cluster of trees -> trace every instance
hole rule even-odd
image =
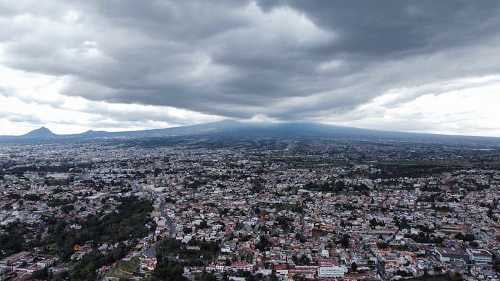
[[[269,250],[272,245],[271,243],[265,235],[262,235],[259,240],[259,242],[254,246],[262,252]]]
[[[282,231],[288,232],[292,230],[293,226],[293,219],[285,216],[280,216],[278,217],[277,218],[277,222],[279,226],[284,230]]]
[[[48,173],[64,173],[72,171],[76,169],[88,168],[92,166],[89,164],[77,164],[63,163],[65,164],[52,166],[48,165],[39,165],[19,166],[11,167],[5,171],[11,174],[22,175],[26,172],[36,172],[42,176]]]
[[[114,263],[124,257],[130,249],[124,242],[131,241],[145,237],[150,232],[148,225],[154,226],[150,217],[150,214],[153,209],[151,202],[136,197],[120,198],[121,204],[117,207],[117,212],[99,217],[100,216],[89,216],[83,221],[79,222],[82,228],[78,230],[73,230],[68,227],[69,222],[63,221],[56,222],[56,221],[49,219],[49,236],[46,242],[48,244],[55,244],[56,254],[64,260],[69,260],[69,258],[74,252],[74,246],[78,244],[82,244],[92,241],[92,246],[95,247],[104,243],[111,245],[118,243],[118,246],[109,251],[104,253],[95,249],[90,253],[86,255],[71,268],[69,275],[71,280],[96,280],[97,275],[97,271],[100,267]]]
[[[320,183],[309,183],[305,184],[303,188],[308,190],[326,192],[330,192],[335,193],[344,191],[346,188],[345,184],[343,181],[331,180],[333,181],[328,181]]]
[[[265,186],[266,180],[260,177],[255,177],[257,178],[254,178],[250,181],[251,185],[251,186],[250,190],[254,193],[259,193],[265,190]]]
[[[459,233],[455,235],[455,239],[462,240],[462,241],[471,242],[475,240],[475,238],[473,234],[469,233],[467,234]]]
[[[344,248],[346,249],[349,248],[351,243],[350,242],[351,237],[347,234],[344,234],[338,242],[337,240],[337,244],[339,244]]]
[[[149,232],[146,226],[150,221],[150,214],[153,209],[151,202],[133,197],[122,199],[121,205],[118,208],[118,213],[105,216],[101,219],[93,217],[83,225],[83,229],[76,232],[85,234],[79,237],[78,235],[73,237],[83,241],[87,241],[91,240],[98,244],[106,242],[111,243],[120,242],[118,247],[105,254],[95,251],[87,255],[75,265],[70,274],[72,280],[96,280],[96,270],[105,265],[109,265],[119,260],[125,256],[130,249],[122,243],[127,240],[138,239],[146,236]]]
[[[430,275],[426,272],[425,271],[423,276],[409,279],[405,279],[405,280],[410,281],[460,281],[464,280],[462,276],[458,273],[452,273],[437,275]]]
[[[314,191],[333,193],[338,193],[345,192],[351,190],[356,192],[360,192],[365,193],[369,192],[370,190],[365,184],[361,184],[351,185],[347,186],[343,181],[339,180],[331,180],[324,182],[312,183],[308,183],[303,186],[304,189]]]
[[[393,163],[389,164],[383,164],[378,166],[380,172],[372,176],[375,178],[379,177],[389,179],[391,178],[406,177],[414,178],[447,172],[457,169],[457,167],[452,165],[451,163],[447,164],[423,163]]]
[[[300,214],[303,214],[304,212],[304,207],[302,204],[298,203],[274,203],[270,204],[267,204],[267,207],[274,208],[278,211],[286,210]],[[259,214],[260,212],[260,208],[258,213],[257,211],[256,214]]]
[[[50,240],[56,244],[57,254],[62,258],[66,260],[73,254],[73,247],[77,244],[82,244],[88,241],[92,241],[96,244],[107,243],[115,243],[147,236],[149,230],[146,225],[151,224],[150,214],[153,209],[151,202],[133,197],[122,198],[120,204],[116,213],[109,214],[102,217],[94,216],[87,217],[85,221],[81,222],[82,229],[76,230],[72,230],[67,227],[68,222],[62,221],[57,222],[53,225],[49,226]]]
[[[374,229],[378,226],[385,226],[385,223],[382,221],[378,221],[377,219],[373,218],[370,221],[370,226],[373,230]]]
[[[217,278],[215,274],[211,272],[209,272],[203,271],[201,274],[195,277],[195,281],[217,281]]]
[[[308,256],[305,255],[301,255],[300,257],[298,257],[295,255],[293,255],[292,258],[293,262],[297,265],[303,266],[306,265],[310,265],[312,261],[310,260]]]
[[[494,255],[494,267],[497,273],[500,273],[500,256]]]
[[[220,252],[220,248],[218,242],[195,240],[191,240],[187,245],[175,239],[170,238],[161,241],[157,248],[157,260],[172,260],[175,258],[182,260],[185,265],[205,265],[217,257]]]
[[[19,223],[12,223],[1,230],[0,235],[0,259],[7,256],[11,255],[24,250],[28,247],[26,244],[23,237],[26,231],[23,225]]]
[[[158,263],[152,275],[152,281],[187,281],[187,278],[183,277],[184,269],[183,265],[170,259],[166,258],[158,259]]]
[[[27,201],[35,201],[35,202],[40,200],[40,196],[36,194],[27,194],[23,196],[23,199]]]
[[[444,238],[427,233],[423,232],[419,232],[418,234],[405,234],[405,238],[410,238],[414,240],[414,241],[418,243],[435,244],[441,244],[444,240]]]
[[[185,281],[187,280],[183,275],[185,265],[193,266],[196,265],[205,265],[212,260],[219,254],[220,250],[218,243],[206,241],[192,240],[187,245],[175,239],[170,238],[161,241],[157,247],[156,256],[158,262],[152,276],[152,281],[160,281],[164,280],[173,281]],[[204,272],[195,278],[196,280],[205,281],[215,281],[216,279],[212,273]],[[199,250],[192,247],[199,247]]]
[[[98,251],[93,251],[85,256],[74,266],[70,272],[70,280],[80,281],[93,280],[97,280],[97,270],[102,266],[111,264],[122,259],[129,251],[129,247],[127,247],[121,242],[118,247],[114,248],[113,250],[108,253],[104,254]]]
[[[406,229],[410,230],[411,227],[408,220],[405,217],[401,218],[395,216],[393,219],[393,220],[395,224],[398,228],[400,230]]]

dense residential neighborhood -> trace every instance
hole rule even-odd
[[[458,145],[448,146],[423,143],[373,142],[353,142],[326,140],[261,139],[254,141],[202,144],[197,143],[169,145],[136,143],[75,143],[8,145],[0,147],[0,280],[344,280],[499,280],[500,262],[500,149]]]
[[[500,281],[500,0],[6,0],[0,0],[0,281]]]

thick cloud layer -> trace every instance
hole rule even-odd
[[[386,119],[392,109],[405,107],[422,97],[445,95],[450,101],[461,97],[452,91],[477,89],[498,81],[494,79],[500,72],[500,1],[425,0],[421,1],[393,0],[388,1],[290,0],[235,1],[231,0],[210,1],[200,0],[172,1],[99,0],[69,1],[0,0],[0,64],[6,71],[43,76],[56,86],[49,87],[54,93],[19,90],[19,84],[0,81],[0,87],[11,90],[0,92],[1,96],[52,107],[58,110],[76,111],[88,117],[79,127],[103,127],[95,120],[106,119],[109,126],[136,128],[183,124],[223,118],[249,119],[258,116],[278,120],[312,120],[387,129],[417,130],[456,133],[497,134],[455,121],[453,126],[444,126],[448,119],[428,126],[416,124],[422,120],[403,114]],[[30,118],[44,122],[34,112]],[[87,106],[69,106],[80,103]]]

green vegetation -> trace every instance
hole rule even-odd
[[[179,257],[180,261],[181,259],[185,265],[190,265],[194,266],[199,265],[205,265],[212,260],[217,257],[220,251],[218,243],[214,242],[200,241],[192,240],[186,245],[175,239],[168,239],[161,241],[157,249],[157,256],[158,260],[168,260],[174,257]]]
[[[139,272],[140,262],[139,258],[135,257],[136,258],[133,258],[129,261],[121,261],[116,264],[106,275],[107,277],[111,277],[118,278],[121,280],[125,280],[133,276],[133,274]]]
[[[444,240],[444,238],[439,236],[436,236],[428,233],[422,232],[417,233],[419,234],[404,234],[405,238],[410,238],[416,242],[418,243],[435,244],[441,244]]]
[[[112,244],[123,241],[145,237],[150,232],[146,225],[151,222],[150,218],[150,214],[153,209],[149,201],[140,199],[133,197],[122,199],[121,203],[116,213],[109,214],[102,217],[92,216],[87,217],[86,221],[81,222],[82,229],[78,230],[68,230],[67,226],[67,222],[58,222],[48,228],[51,235],[51,239],[57,246],[57,254],[62,258],[66,260],[73,254],[73,247],[77,244],[83,244],[91,240],[95,244],[109,243]]]
[[[158,263],[153,273],[152,278],[153,281],[159,281],[163,280],[174,281],[183,281],[188,280],[182,275],[184,271],[184,266],[195,266],[206,265],[219,254],[220,250],[218,243],[214,242],[200,241],[191,241],[186,245],[175,239],[167,239],[160,242],[157,248],[157,259]],[[215,280],[213,274],[206,272],[197,277],[197,280]]]
[[[310,183],[307,184],[302,188],[313,191],[330,192],[335,193],[344,191],[346,187],[344,183],[345,182],[332,180],[333,181],[329,181],[321,183]]]
[[[307,190],[323,192],[334,193],[339,193],[351,190],[359,192],[369,192],[369,188],[366,185],[362,184],[346,186],[344,182],[340,180],[331,180],[329,181],[317,183],[309,183],[305,184],[303,188]]]
[[[4,233],[0,232],[0,258],[2,258],[16,253],[25,250],[27,246],[23,237],[26,231],[23,225],[17,223],[13,223],[3,228],[3,232]]]
[[[441,162],[437,161],[430,162],[426,161],[397,161],[392,163],[384,163],[377,165],[381,172],[375,176],[378,177],[386,178],[409,177],[413,178],[425,176],[450,172],[460,168],[465,165],[452,161],[445,161]]]
[[[211,272],[209,272],[203,271],[201,274],[195,277],[195,281],[217,281],[216,275]]]
[[[105,215],[101,217],[95,216],[90,216],[84,221],[79,224],[83,227],[78,230],[72,230],[67,227],[67,222],[57,222],[49,227],[50,237],[48,243],[55,244],[55,251],[62,259],[67,261],[74,252],[74,246],[91,242],[94,247],[105,243],[112,245],[119,243],[117,247],[106,253],[102,253],[94,249],[91,253],[85,255],[81,260],[76,263],[70,271],[71,280],[95,280],[97,276],[97,269],[105,265],[109,265],[123,258],[130,251],[131,244],[125,244],[124,241],[131,241],[145,237],[150,231],[146,225],[152,225],[150,214],[153,209],[150,201],[132,197],[121,199],[121,204],[117,207],[117,212]]]
[[[97,276],[97,270],[101,267],[112,263],[122,258],[126,252],[124,254],[120,249],[117,255],[113,254],[104,255],[97,251],[94,251],[84,256],[70,271],[70,280],[80,281],[89,280],[96,280]]]
[[[188,281],[183,275],[184,269],[180,263],[174,262],[168,259],[164,258],[164,259],[159,260],[156,268],[153,273],[152,278],[153,281]]]
[[[463,280],[462,276],[459,274],[442,274],[444,275],[427,276],[425,275],[421,277],[414,278],[408,279],[404,279],[407,281],[459,281]]]

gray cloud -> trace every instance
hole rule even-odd
[[[0,31],[0,44],[4,44],[4,64],[15,69],[64,77],[67,81],[62,94],[115,103],[129,103],[170,106],[224,117],[247,118],[260,114],[283,120],[319,119],[323,116],[344,114],[392,89],[418,86],[468,77],[500,73],[500,3],[496,1],[458,1],[454,0],[432,1],[408,1],[404,0],[378,1],[299,0],[295,1],[204,1],[200,0],[178,1],[29,1],[19,0],[15,5],[0,0],[0,21],[10,26]],[[438,85],[411,92],[401,100],[409,100],[444,87]],[[174,117],[155,114],[137,115],[132,121],[153,119],[167,121]],[[121,121],[126,115],[97,108]]]
[[[34,125],[43,125],[43,122],[37,117],[28,113],[26,114],[14,113],[16,114],[4,112],[0,112],[0,119],[4,119],[13,122],[22,123],[26,123]]]

